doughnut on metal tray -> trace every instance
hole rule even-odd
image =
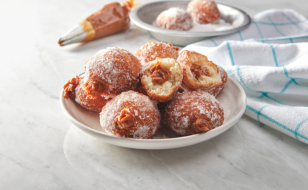
[[[249,15],[243,11],[239,9],[225,4],[217,3],[217,5],[221,15],[221,19],[228,23],[232,24],[233,28],[218,31],[214,31],[194,32],[186,31],[170,30],[157,27],[152,24],[156,19],[159,14],[163,11],[168,9],[172,7],[178,7],[182,8],[186,10],[187,6],[190,1],[161,1],[157,2],[153,2],[141,5],[133,9],[130,14],[130,18],[133,23],[142,28],[150,32],[153,37],[161,41],[168,42],[180,46],[185,46],[192,43],[203,40],[207,38],[229,34],[239,31],[248,27],[251,22],[251,19]]]

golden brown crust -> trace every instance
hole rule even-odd
[[[208,60],[206,56],[196,52],[192,51],[185,50],[180,52],[180,54],[177,60],[178,62],[181,66],[183,73],[183,84],[188,88],[192,90],[203,89],[211,88],[212,87],[218,85],[220,85],[221,81],[214,81],[208,82],[204,85],[199,79],[200,75],[204,75],[208,77],[211,77],[215,75],[215,73],[219,75],[219,70],[218,66],[211,61]],[[208,71],[210,67],[214,69],[214,73],[210,74],[209,75]],[[206,63],[206,66],[201,65],[202,62]],[[199,72],[195,72],[198,71],[199,69]]]
[[[224,88],[227,82],[228,76],[226,71],[221,67],[208,60],[207,57],[203,55],[196,52],[185,50],[180,53],[180,54],[177,61],[180,63],[183,71],[183,84],[182,82],[181,88],[185,91],[191,91],[195,90],[207,92],[214,96],[217,96]],[[201,67],[200,65],[193,65],[198,62],[203,62],[201,61],[207,62],[207,67],[212,67],[220,77],[219,81],[213,81],[210,83],[204,84],[197,80],[195,79],[203,75],[210,77],[211,77],[211,75],[208,71],[210,70],[209,69],[205,67]],[[193,75],[189,74],[189,71],[194,74]]]
[[[162,42],[157,42],[153,41],[145,44],[138,50],[136,51],[135,55],[140,61],[143,65],[147,65],[145,64],[147,63],[154,60],[158,57],[159,58],[170,58],[177,59],[178,55],[179,48],[177,47],[173,47],[172,43],[166,44]]]
[[[213,23],[216,21],[220,18],[220,13],[215,2],[216,1],[208,0],[192,0],[188,5],[187,10],[192,16],[195,21],[201,24],[204,24]]]
[[[159,126],[160,120],[160,114],[156,104],[148,97],[144,95],[137,92],[131,91],[127,91],[129,92],[124,92],[114,98],[108,103],[104,107],[100,115],[100,123],[103,128],[108,133],[113,135],[122,137],[139,138],[147,138],[153,135],[157,132]]]
[[[224,88],[226,84],[228,79],[228,75],[226,71],[220,66],[218,66],[219,68],[219,73],[221,77],[222,83],[219,85],[213,86],[212,88],[202,89],[196,89],[197,91],[201,91],[206,92],[216,97]],[[190,89],[183,84],[182,84],[179,90],[179,92],[188,91],[192,91],[194,90]]]
[[[174,89],[170,94],[166,95],[160,95],[156,93],[150,92],[148,89],[148,91],[145,89],[147,93],[148,96],[153,100],[155,100],[159,102],[166,102],[171,99],[172,99],[175,94],[176,93],[178,88],[176,89]]]
[[[181,66],[183,73],[183,84],[184,88],[187,88],[191,90],[206,90],[211,89],[222,84],[221,77],[220,79],[218,78],[214,80],[209,80],[205,83],[200,81],[199,79],[200,75],[203,75],[207,77],[212,78],[217,77],[219,74],[219,67],[211,61],[208,60],[206,56],[203,55],[193,51],[192,51],[185,50],[180,53],[178,58],[177,60],[178,62]],[[210,74],[209,72],[209,68],[212,68],[212,72]],[[201,63],[206,63],[206,65],[202,65]]]
[[[223,124],[224,118],[224,112],[218,101],[215,98],[215,97],[205,92],[189,91],[181,94],[177,94],[171,101],[167,107],[164,113],[165,124],[177,133],[183,135],[187,135],[199,133],[203,133],[208,131]]]

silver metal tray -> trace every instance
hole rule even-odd
[[[237,8],[219,3],[217,3],[218,8],[221,14],[221,19],[222,19],[231,24],[232,24],[233,28],[220,31],[206,32],[197,32],[181,31],[164,29],[153,26],[152,24],[156,19],[159,14],[163,11],[168,9],[172,7],[178,7],[182,8],[186,10],[187,6],[190,1],[159,1],[145,4],[135,8],[131,11],[130,16],[131,21],[138,26],[150,32],[152,36],[159,40],[181,46],[185,46],[192,43],[203,40],[207,38],[233,33],[246,28],[251,23],[251,19],[249,15],[243,11]]]

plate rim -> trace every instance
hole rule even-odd
[[[184,37],[208,37],[219,36],[233,33],[244,29],[248,27],[251,23],[251,17],[244,11],[243,10],[233,6],[222,3],[217,3],[217,5],[220,5],[232,8],[242,13],[245,17],[246,23],[238,27],[230,29],[220,31],[208,32],[191,32],[174,30],[170,30],[156,27],[147,23],[143,22],[137,15],[138,11],[145,6],[152,4],[157,4],[165,2],[176,2],[176,0],[169,0],[167,1],[158,1],[146,3],[133,9],[132,10],[129,14],[130,20],[135,24],[143,29],[144,29],[150,32],[161,33],[161,34],[177,36]],[[179,1],[182,2],[188,1],[190,0],[185,0],[183,1]]]
[[[217,136],[221,134],[230,128],[241,118],[244,113],[246,109],[247,101],[247,97],[245,92],[241,85],[234,79],[230,77],[228,77],[228,83],[230,80],[240,89],[240,93],[244,96],[242,96],[242,100],[243,104],[239,111],[231,120],[226,123],[207,132],[206,133],[183,136],[171,138],[161,139],[142,139],[126,138],[115,136],[98,131],[93,129],[82,123],[73,117],[69,112],[66,107],[64,103],[65,99],[63,96],[64,92],[64,89],[61,90],[60,99],[60,103],[62,110],[69,119],[75,126],[79,128],[81,127],[82,130],[86,130],[92,134],[94,133],[96,135],[119,140],[132,141],[151,143],[160,142],[179,141],[202,136],[211,136],[208,134],[214,133],[218,130],[224,128],[222,129],[226,129],[222,132],[209,138],[210,139]]]

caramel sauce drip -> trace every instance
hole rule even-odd
[[[64,98],[68,99],[69,97],[73,99],[75,99],[75,94],[74,92],[76,87],[78,86],[80,78],[78,77],[80,76],[76,76],[70,80],[65,84],[63,88],[64,90]]]
[[[169,73],[169,71],[161,66],[161,62],[158,61],[155,65],[151,67],[150,72],[152,73],[151,78],[152,78],[152,82],[158,84],[162,84],[167,80]]]
[[[85,88],[85,92],[89,95],[88,96],[91,98],[104,92],[104,91],[108,85],[109,84],[105,84],[100,82],[89,80],[84,84]]]
[[[201,66],[197,65],[193,65],[191,68],[191,72],[194,73],[194,74],[196,77],[197,78],[201,77],[202,75],[209,76],[210,76],[210,74],[207,68],[205,67],[201,68]]]
[[[191,129],[193,132],[200,133],[209,131],[211,128],[211,123],[205,119],[198,118],[195,122],[191,124]]]
[[[127,109],[123,109],[121,112],[119,117],[117,117],[114,119],[118,126],[121,128],[129,131],[132,132],[136,131],[136,128],[134,126],[134,117]]]

